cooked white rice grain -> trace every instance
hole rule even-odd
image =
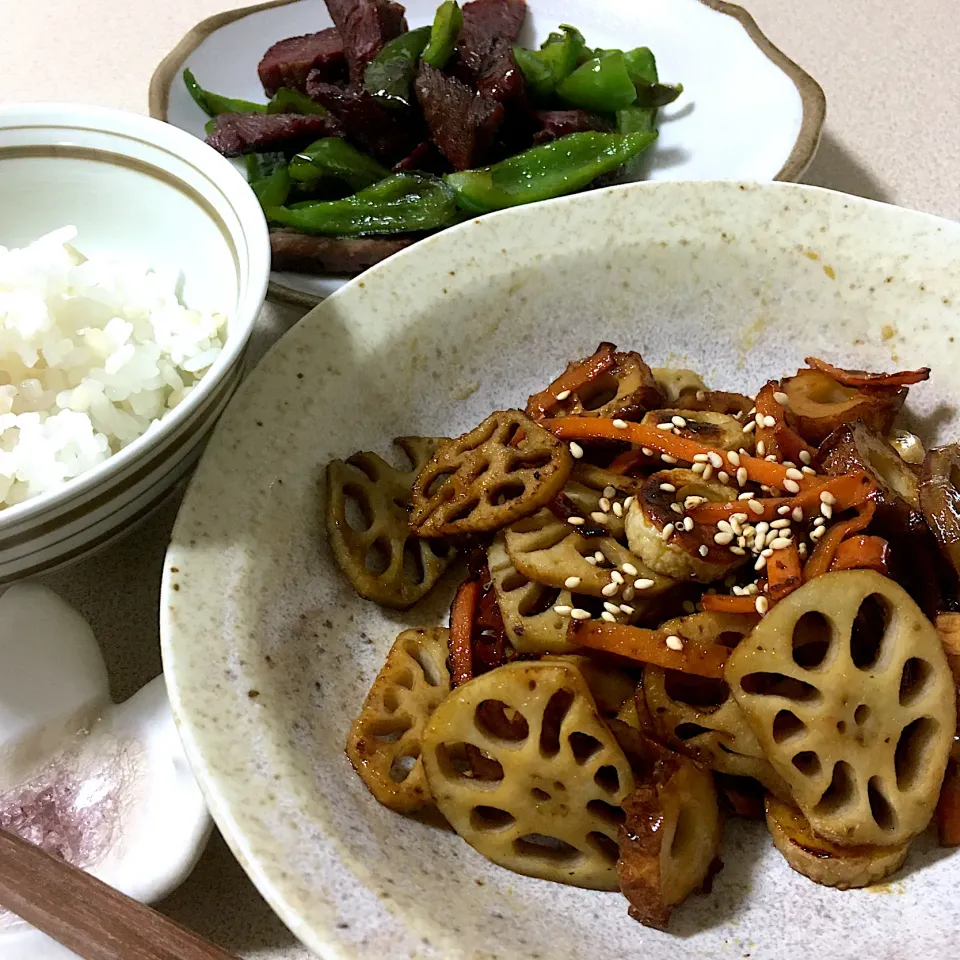
[[[41,494],[97,465],[144,433],[187,396],[222,350],[226,337],[226,317],[220,313],[191,310],[179,303],[176,292],[179,276],[124,257],[104,255],[86,259],[71,245],[78,231],[71,226],[54,231],[22,249],[0,248],[0,509]]]

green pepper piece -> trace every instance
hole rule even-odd
[[[266,152],[264,153],[253,153],[245,155],[245,163],[248,182],[252,182],[270,176],[278,167],[287,165],[286,155],[280,152]]]
[[[274,96],[268,104],[266,110],[268,114],[296,112],[297,113],[311,115],[328,115],[327,109],[303,93],[293,89],[283,87],[278,89]]]
[[[186,88],[196,103],[208,116],[213,117],[223,113],[264,113],[267,109],[267,105],[244,100],[224,97],[206,90],[200,87],[190,69],[184,69],[183,78]]]
[[[578,68],[558,85],[557,96],[574,106],[597,113],[613,113],[632,104],[637,99],[637,92],[627,70],[625,59],[621,51],[611,51],[602,56],[590,60]]]
[[[682,84],[671,85],[658,83],[654,83],[644,86],[637,86],[637,97],[636,102],[638,106],[657,108],[667,105],[675,101],[683,91]]]
[[[556,87],[551,67],[543,60],[541,52],[532,50],[516,45],[513,49],[514,57],[524,78],[528,94],[536,100],[546,100],[554,91]]]
[[[291,227],[308,234],[346,236],[383,235],[435,229],[451,225],[460,218],[451,190],[439,179],[413,174],[396,174],[348,198],[335,201],[300,203],[292,207],[271,207],[265,211],[270,222]]]
[[[344,181],[354,190],[360,190],[389,176],[391,172],[372,158],[358,150],[342,138],[330,137],[318,140],[298,153],[290,162],[290,175],[296,182],[311,185],[325,177],[331,177]]]
[[[490,167],[445,175],[444,180],[453,188],[458,205],[468,213],[476,214],[521,204],[554,198],[580,190],[601,175],[614,171],[642,152],[656,140],[656,131],[624,135],[596,132],[575,133],[521,153]]]
[[[287,200],[291,190],[292,184],[288,166],[285,164],[276,168],[270,175],[250,181],[250,185],[264,209],[282,206]]]
[[[364,77],[364,88],[387,106],[405,107],[411,104],[411,86],[416,73],[418,61],[429,41],[432,27],[422,27],[403,34],[388,42],[374,60],[367,66]]]
[[[529,91],[536,100],[547,100],[556,90],[558,85],[576,69],[579,57],[585,49],[585,40],[577,29],[568,25],[561,25],[561,32],[552,32],[537,52],[521,47],[514,47],[514,56],[524,76]]]
[[[421,56],[422,60],[435,69],[442,70],[447,64],[454,51],[463,26],[463,16],[457,0],[446,0],[437,9],[431,30],[429,42]]]
[[[657,83],[659,79],[655,56],[648,47],[638,47],[623,53],[628,72],[633,83],[638,86],[643,86]]]
[[[655,57],[648,47],[640,47],[624,53],[630,77],[638,87],[657,84],[659,79]],[[657,108],[652,106],[640,106],[636,103],[617,112],[617,131],[622,134],[640,133],[652,131],[656,128]],[[624,173],[627,178],[634,179],[639,178],[643,161],[638,157],[624,166]]]
[[[648,132],[654,130],[657,111],[656,108],[632,105],[616,112],[617,132],[621,134],[627,134]]]

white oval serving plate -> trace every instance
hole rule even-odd
[[[592,46],[629,48],[647,44],[655,52],[663,80],[683,82],[684,95],[660,114],[658,143],[653,147],[643,176],[652,180],[797,180],[807,168],[817,148],[825,110],[824,94],[816,82],[768,41],[750,15],[740,7],[720,0],[647,0],[642,4],[613,0],[528,0],[530,12],[521,41],[535,46],[563,22],[577,26]],[[259,101],[265,99],[256,68],[267,47],[278,39],[321,30],[332,23],[321,0],[277,0],[209,18],[193,28],[157,68],[150,87],[150,113],[203,139],[206,117],[184,88],[181,71],[191,68],[201,85],[224,95]],[[272,274],[271,294],[309,307],[342,286],[344,279],[288,273]],[[439,0],[406,0],[407,18],[412,27],[431,23]]]
[[[693,897],[676,912],[668,935],[630,921],[624,898],[516,876],[486,861],[451,832],[389,812],[371,797],[342,752],[347,730],[393,639],[403,626],[443,623],[447,590],[406,614],[391,613],[358,598],[338,572],[322,535],[320,483],[326,461],[363,449],[387,453],[391,438],[405,434],[456,435],[496,409],[520,404],[574,358],[606,339],[642,352],[653,364],[697,367],[711,387],[755,392],[769,376],[794,371],[809,353],[866,369],[934,365],[933,382],[911,390],[909,423],[932,439],[958,436],[954,371],[960,361],[960,224],[807,186],[724,182],[635,184],[481,218],[447,231],[381,264],[325,301],[283,338],[238,392],[220,424],[187,494],[166,560],[161,611],[162,647],[171,700],[188,753],[217,823],[255,883],[293,932],[323,957],[396,958],[700,958],[740,960],[746,953],[776,960],[953,957],[960,930],[954,892],[960,882],[960,859],[921,837],[904,870],[880,889],[844,892],[819,887],[789,870],[758,823],[730,822],[721,851],[725,864],[708,897]]]

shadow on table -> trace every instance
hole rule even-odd
[[[895,202],[892,189],[886,185],[879,182],[861,166],[859,162],[829,130],[824,132],[818,151],[809,169],[802,179],[804,183],[822,187],[882,202]]]
[[[310,956],[262,898],[233,856],[219,832],[215,830],[204,854],[191,875],[180,888],[157,907],[162,913],[212,941],[231,953],[246,957],[267,950],[301,950],[304,957]]]

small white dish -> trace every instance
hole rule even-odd
[[[0,827],[10,829],[77,865],[132,897],[147,902],[162,899],[186,879],[204,849],[212,825],[201,794],[184,756],[160,676],[122,704],[111,703],[105,666],[93,633],[82,617],[46,587],[20,583],[0,595]],[[74,955],[16,917],[0,910],[0,959],[7,960],[53,960]]]
[[[642,176],[651,180],[798,180],[814,157],[825,112],[824,94],[816,82],[790,59],[773,46],[744,8],[718,0],[648,0],[642,4],[613,0],[528,0],[529,14],[521,42],[536,46],[563,22],[578,27],[592,46],[628,48],[647,44],[655,53],[663,80],[684,83],[683,97],[660,113],[659,140],[650,153]],[[261,102],[266,100],[255,68],[269,45],[280,39],[317,31],[333,24],[320,0],[277,0],[211,17],[194,27],[156,69],[150,88],[150,114],[203,139],[207,119],[183,86],[182,69],[191,68],[201,86],[224,95]],[[344,279],[288,273],[273,273],[270,294],[310,307],[343,285]],[[407,20],[412,27],[431,23],[439,0],[406,0]]]
[[[186,305],[219,310],[228,317],[226,346],[195,389],[156,426],[101,464],[53,490],[0,511],[0,584],[33,575],[74,559],[116,537],[157,505],[194,464],[210,430],[239,381],[244,351],[265,296],[270,260],[268,233],[258,202],[232,165],[196,139],[150,118],[80,104],[0,104],[0,245],[20,246],[68,223],[80,229],[76,243],[82,252],[127,252],[158,268],[179,270],[183,279],[180,298]]]

